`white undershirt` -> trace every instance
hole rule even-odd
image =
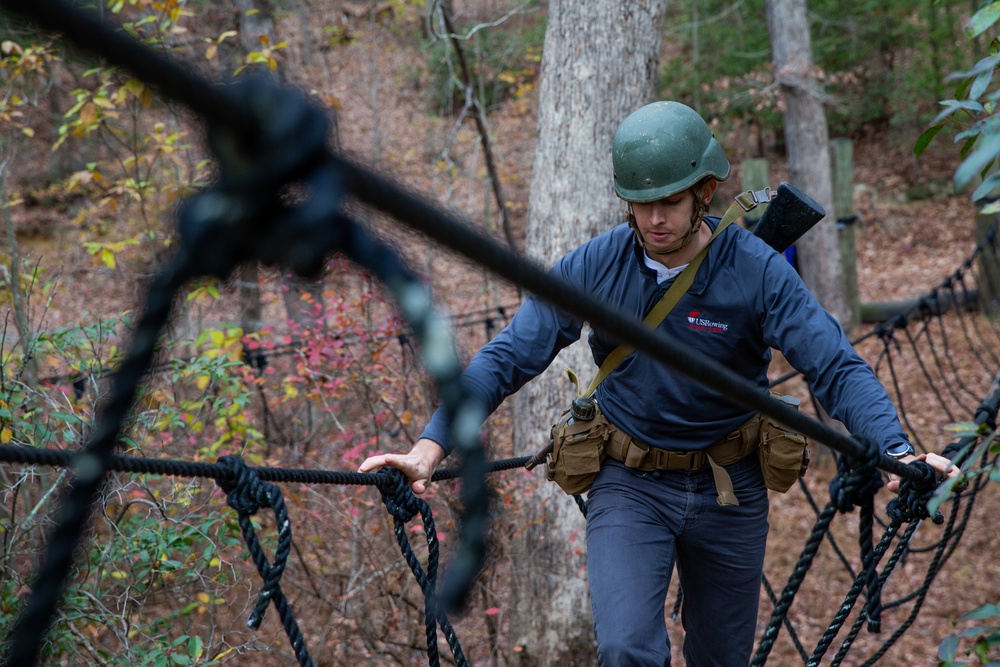
[[[657,283],[660,284],[673,279],[681,273],[687,264],[682,265],[675,268],[669,268],[657,261],[653,259],[644,251],[644,262],[647,267],[656,272],[657,276]]]

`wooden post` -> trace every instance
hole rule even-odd
[[[1000,241],[999,232],[995,229],[992,243],[987,242],[977,260],[978,270],[978,305],[983,316],[992,321],[1000,320]],[[977,240],[982,241],[993,224],[998,218],[997,213],[977,215],[976,222]],[[977,207],[981,207],[988,202],[977,201]]]
[[[833,180],[834,213],[837,221],[838,237],[845,283],[845,290],[850,313],[850,321],[841,323],[846,331],[851,331],[861,323],[856,251],[856,216],[853,209],[853,145],[850,139],[832,139],[830,143]]]
[[[760,190],[769,186],[768,164],[766,159],[760,158],[751,158],[743,161],[741,166],[742,170],[742,184],[743,190]],[[752,210],[743,215],[744,226],[752,232],[766,209],[766,204],[758,206]]]

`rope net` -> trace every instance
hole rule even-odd
[[[825,423],[769,398],[727,369],[591,299],[407,190],[327,149],[328,118],[298,94],[257,78],[219,87],[111,29],[92,15],[61,3],[4,1],[4,6],[132,71],[204,120],[220,169],[217,183],[187,200],[178,212],[179,250],[154,277],[126,355],[106,381],[94,423],[82,424],[71,448],[0,445],[1,460],[29,467],[7,469],[9,493],[33,505],[4,536],[11,543],[18,530],[44,530],[46,537],[31,572],[6,569],[4,665],[32,665],[40,658],[72,655],[100,665],[125,655],[128,662],[158,664],[132,652],[135,637],[152,638],[166,665],[218,660],[260,649],[258,634],[205,638],[193,631],[201,617],[223,614],[236,595],[246,598],[248,628],[263,628],[272,605],[292,661],[312,666],[311,646],[330,660],[382,653],[404,662],[418,649],[436,666],[445,647],[456,665],[468,662],[451,618],[479,594],[486,645],[474,653],[495,658],[500,652],[494,592],[481,582],[490,566],[489,508],[509,502],[503,474],[523,467],[527,458],[488,462],[474,427],[483,417],[465,393],[447,320],[435,310],[425,287],[399,256],[347,213],[353,204],[378,209],[609,333],[670,368],[694,377],[822,443],[836,459],[836,472],[818,472],[799,486],[815,514],[801,553],[779,586],[770,565],[764,592],[772,605],[753,664],[765,664],[785,637],[805,664],[841,664],[847,655],[874,665],[913,623],[965,531],[987,476],[975,475],[962,487],[934,496],[938,481],[925,464],[904,465]],[[262,374],[278,354],[298,355],[316,367],[362,340],[373,365],[383,364],[388,341],[398,341],[400,358],[423,367],[451,418],[461,467],[436,473],[435,480],[461,478],[460,501],[440,494],[451,547],[441,568],[441,523],[393,470],[371,475],[305,468],[280,469],[281,452],[255,453],[249,460],[198,449],[199,461],[141,457],[142,445],[130,439],[138,420],[136,406],[154,407],[156,389],[145,391],[159,362],[160,342],[179,291],[193,279],[227,276],[244,261],[286,267],[304,278],[317,275],[335,252],[382,282],[401,316],[379,336],[366,333],[316,342],[306,336],[293,348],[265,350],[248,347],[210,369]],[[893,392],[904,422],[922,449],[934,447],[935,414],[947,423],[969,422],[949,452],[969,467],[992,465],[997,449],[991,446],[998,401],[998,329],[969,308],[973,286],[996,295],[998,286],[984,284],[973,265],[985,252],[996,254],[995,228],[959,269],[913,308],[858,340],[860,346],[878,345],[874,367]],[[419,593],[406,593],[399,563],[376,571],[363,563],[385,523],[371,523],[374,501],[363,493],[320,494],[314,486],[377,486],[398,548]],[[828,609],[804,611],[796,603],[820,557],[832,552],[843,567],[843,601],[829,620],[817,621]],[[899,474],[905,482],[899,497],[883,513],[876,498],[882,470]],[[231,550],[245,551],[260,581],[251,592],[233,585],[243,565]],[[917,369],[933,399],[902,390],[903,360]],[[360,591],[371,584],[396,606],[377,619]],[[253,434],[237,410],[219,414],[219,432]],[[422,636],[393,644],[387,630],[423,618]],[[898,568],[920,571],[916,584],[901,591],[894,588]],[[87,609],[107,610],[118,623],[96,628]],[[264,429],[282,429],[261,393]],[[106,541],[103,548],[82,548],[88,528]],[[297,615],[298,603],[315,603],[325,617]],[[336,600],[327,600],[319,580],[338,581]],[[180,378],[195,362],[188,358],[169,367]],[[321,390],[336,392],[336,378],[314,378]],[[223,496],[237,515],[223,518],[217,505]],[[309,194],[298,201],[283,196],[291,186]],[[186,478],[215,479],[218,493]],[[331,531],[353,546],[332,550]],[[173,582],[182,579],[190,586],[179,600]],[[325,544],[304,553],[298,546],[302,540]],[[491,312],[479,321],[489,332],[496,322]],[[37,466],[60,468],[41,481]],[[829,600],[830,579],[823,579],[820,599]],[[829,501],[821,498],[817,483],[828,483]],[[216,450],[235,444],[219,437]],[[167,486],[152,480],[170,475]]]

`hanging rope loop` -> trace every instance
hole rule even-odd
[[[280,587],[280,581],[291,551],[292,535],[287,509],[280,488],[273,484],[260,480],[256,471],[246,466],[242,458],[234,455],[219,458],[216,464],[232,473],[224,478],[217,478],[217,484],[227,494],[227,503],[237,511],[240,528],[251,557],[264,583],[254,608],[248,618],[247,626],[253,629],[259,629],[268,606],[273,602],[279,613],[283,626],[301,667],[311,667],[313,663],[308,654],[305,643],[289,604]],[[273,562],[269,562],[255,531],[251,517],[264,507],[273,510],[278,530],[278,539]]]
[[[873,537],[874,513],[874,496],[883,485],[882,476],[877,466],[881,458],[880,448],[874,440],[859,436],[858,441],[863,446],[864,456],[861,460],[844,454],[838,460],[838,473],[830,484],[831,502],[841,512],[851,512],[855,506],[859,506],[859,543],[863,571],[868,598],[868,628],[870,633],[878,633],[881,629],[881,584],[879,580]]]
[[[439,625],[458,667],[466,667],[468,663],[454,629],[437,599],[437,581],[439,558],[439,544],[432,512],[426,502],[415,495],[403,473],[394,467],[386,466],[375,475],[376,483],[387,511],[393,519],[395,537],[401,553],[411,570],[424,595],[425,633],[429,667],[439,667],[440,657],[437,645],[437,633]],[[424,533],[427,543],[427,559],[426,570],[421,565],[409,541],[404,525],[418,515],[422,516]]]

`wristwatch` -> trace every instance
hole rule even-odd
[[[915,453],[914,447],[909,442],[903,442],[890,446],[884,453],[885,455],[895,459],[900,459]]]

